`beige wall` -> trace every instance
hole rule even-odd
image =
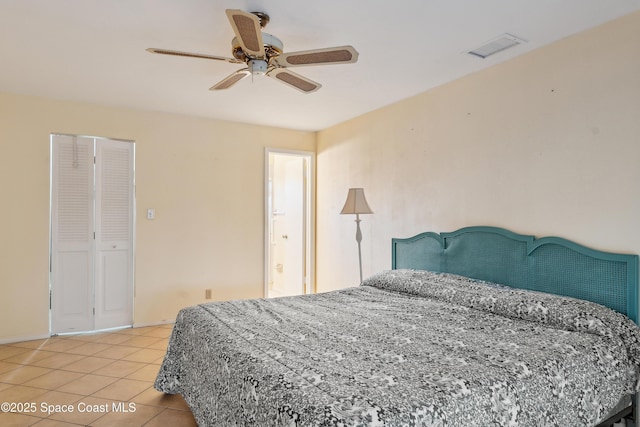
[[[353,216],[339,215],[349,187],[364,187],[369,203],[376,214],[362,216],[364,276],[390,267],[391,237],[409,237],[423,231],[451,231],[469,225],[493,225],[540,236],[559,235],[600,249],[640,253],[640,54],[640,12],[566,39],[409,99],[318,133],[317,282],[319,291],[354,285],[358,282],[357,252]]]
[[[0,286],[0,341],[46,335],[48,331],[49,134],[55,132],[136,140],[137,219],[136,238],[136,273],[135,324],[171,321],[181,307],[203,302],[206,288],[213,288],[213,300],[261,297],[263,292],[263,218],[264,150],[265,146],[315,151],[315,134],[159,113],[112,108],[7,94],[0,94]],[[156,220],[146,220],[146,208],[156,208]]]

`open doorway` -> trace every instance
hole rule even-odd
[[[265,163],[265,298],[306,294],[314,292],[313,240],[314,162],[314,153],[309,152],[282,150],[266,148]]]

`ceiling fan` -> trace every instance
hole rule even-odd
[[[152,53],[186,57],[209,59],[224,61],[235,64],[244,64],[248,66],[233,73],[211,87],[210,90],[218,90],[227,89],[249,75],[266,75],[305,93],[310,93],[319,89],[322,85],[289,70],[290,67],[331,64],[356,63],[359,53],[351,46],[344,46],[287,53],[283,53],[283,43],[275,36],[265,33],[261,30],[269,21],[269,16],[261,12],[254,12],[250,13],[235,9],[227,9],[226,13],[235,35],[232,41],[232,58],[163,49],[151,48],[146,50]]]

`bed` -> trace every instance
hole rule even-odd
[[[634,395],[637,390],[640,359],[640,332],[637,323],[638,256],[600,252],[557,237],[536,238],[493,227],[469,227],[449,233],[424,233],[408,239],[392,239],[392,269],[371,276],[358,286],[331,292],[295,297],[219,302],[184,308],[178,315],[155,386],[160,392],[182,394],[200,426],[250,425],[261,426],[583,426],[608,425],[635,412]]]

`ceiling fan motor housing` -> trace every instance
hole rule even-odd
[[[279,56],[283,53],[283,44],[281,40],[271,34],[263,33],[262,32],[263,44],[267,61],[271,58]],[[245,61],[255,57],[246,55],[237,37],[234,37],[231,42],[232,48],[232,55],[239,60]]]

